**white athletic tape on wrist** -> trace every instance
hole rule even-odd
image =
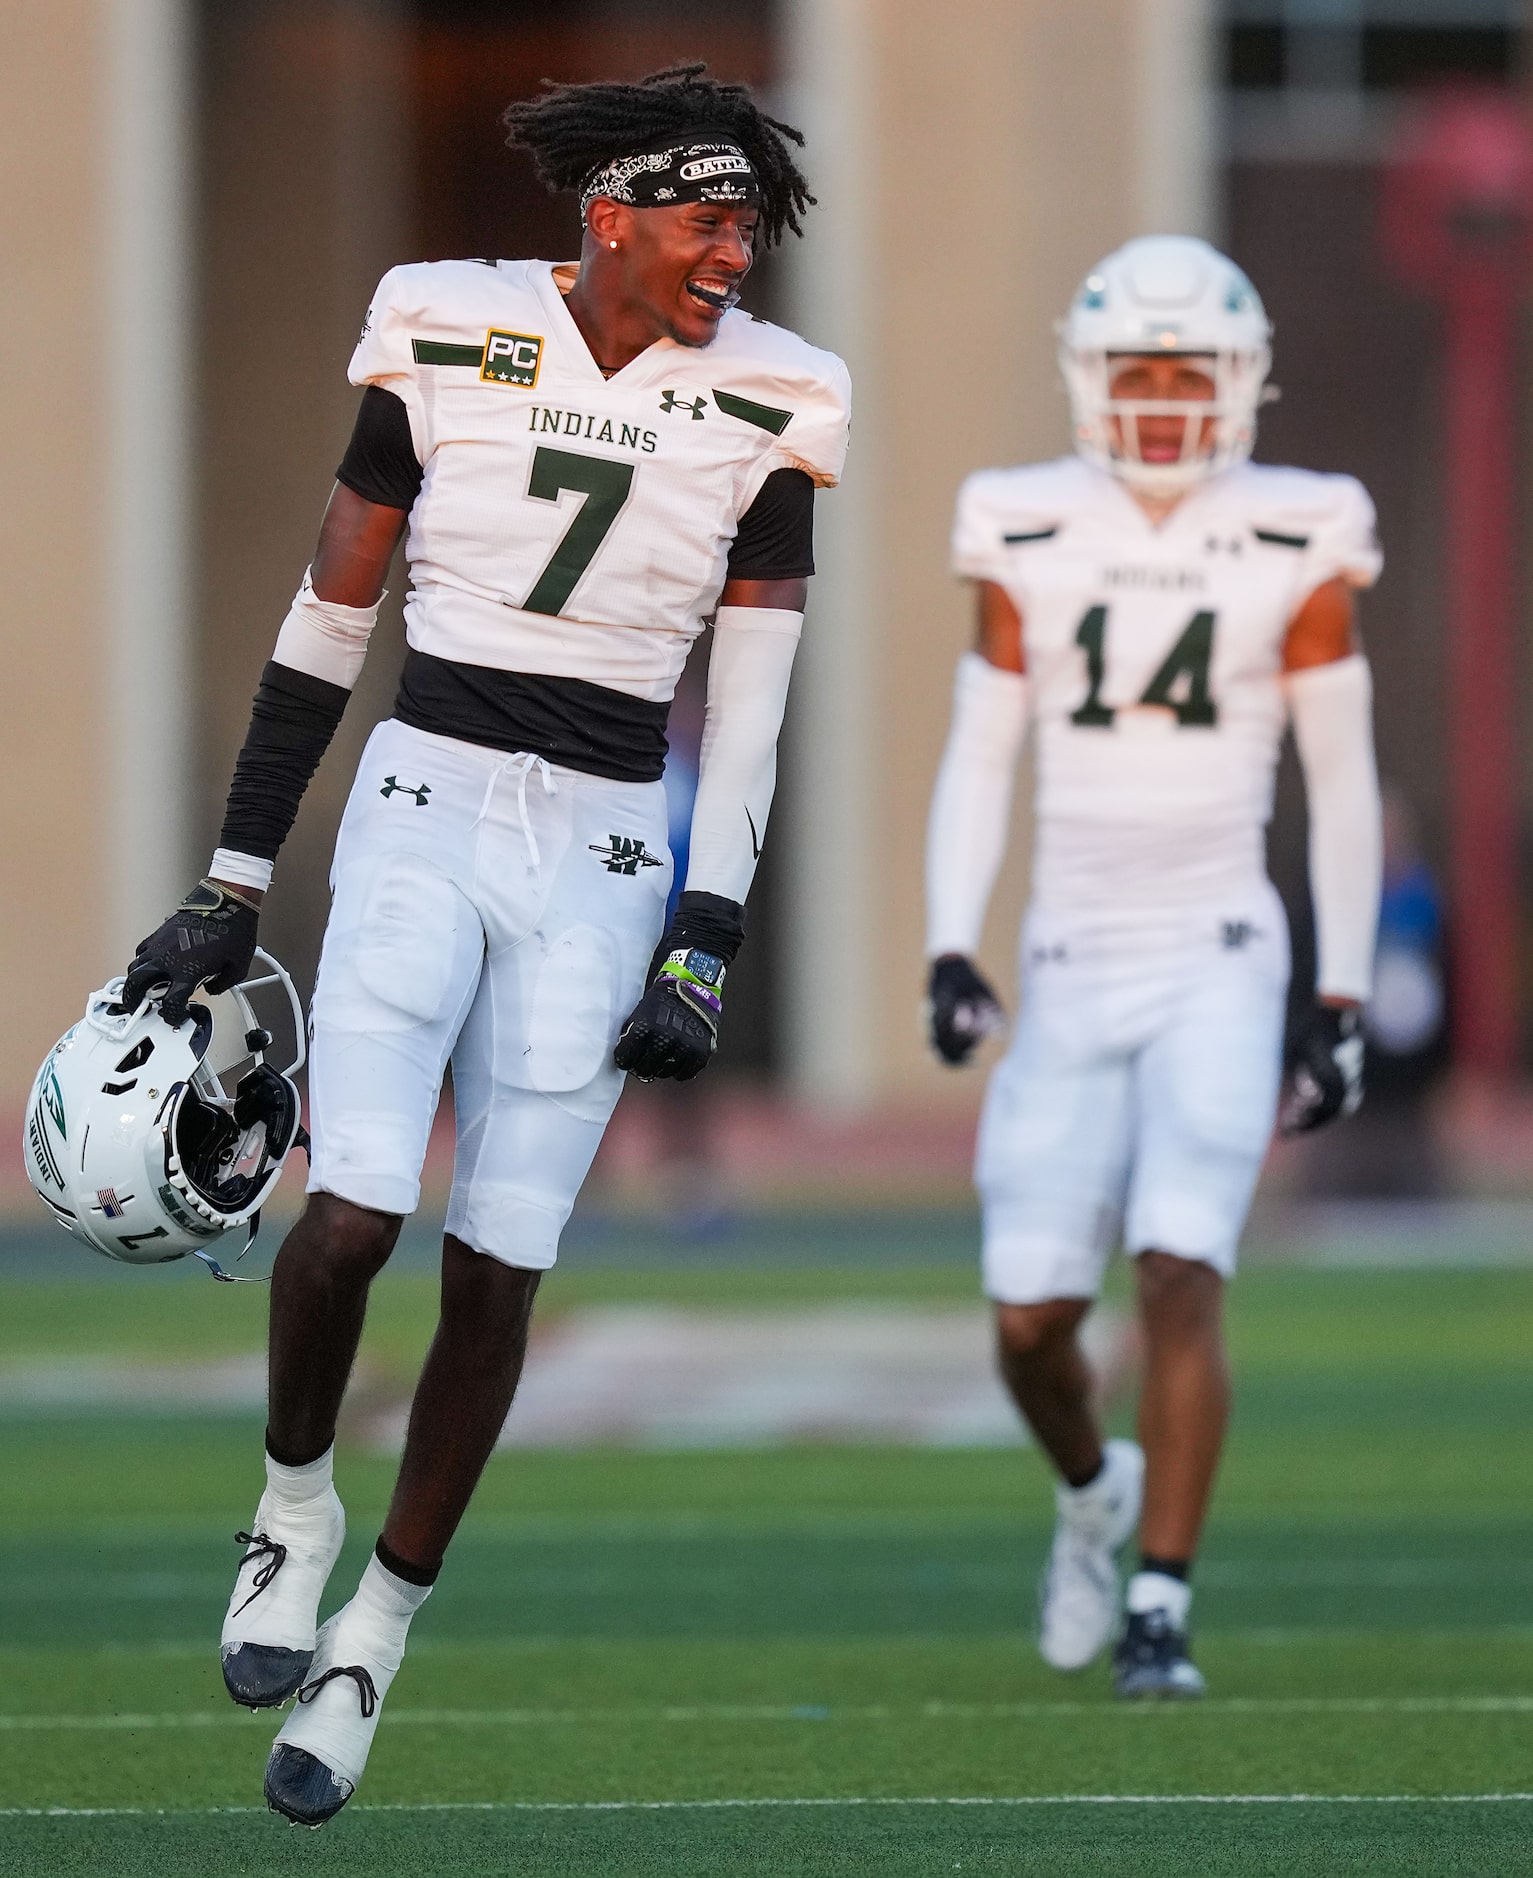
[[[928,959],[954,953],[970,956],[978,949],[987,907],[1005,847],[1017,762],[1026,736],[1028,695],[1026,676],[997,668],[975,652],[966,652],[959,660],[955,677],[951,728],[935,784],[929,816],[926,861]]]
[[[726,606],[717,609],[710,657],[707,705],[691,831],[686,887],[744,903],[756,869],[775,787],[777,743],[803,620],[802,612]]]
[[[269,888],[275,864],[270,860],[219,847],[215,850],[208,871],[209,878],[234,886],[250,888],[264,892]]]
[[[1360,654],[1286,675],[1284,683],[1298,752],[1305,778],[1309,825],[1309,869],[1316,930],[1317,994],[1365,1001],[1370,996],[1382,874],[1382,813],[1373,742],[1371,672]]]
[[[276,662],[350,690],[355,687],[384,595],[371,607],[355,608],[321,600],[313,590],[311,569],[306,569],[301,586],[280,629],[273,656]]]

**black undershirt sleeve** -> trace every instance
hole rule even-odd
[[[420,492],[423,474],[411,435],[408,413],[400,397],[382,387],[370,385],[364,389],[350,442],[336,473],[337,480],[370,502],[409,511]]]
[[[728,558],[726,579],[779,580],[806,578],[814,574],[813,541],[814,482],[805,471],[784,467],[769,474],[740,522]]]
[[[303,794],[340,721],[350,693],[343,687],[272,661],[265,666],[253,705],[250,723],[230,787],[219,846],[259,858],[274,860],[296,817]]]

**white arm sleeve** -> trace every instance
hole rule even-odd
[[[350,690],[355,687],[384,595],[370,607],[355,608],[321,600],[313,590],[311,569],[306,569],[301,586],[279,631],[273,658],[278,663]]]
[[[1024,675],[999,669],[974,652],[964,653],[957,666],[951,729],[936,780],[929,819],[926,861],[928,959],[950,954],[972,955],[978,948],[985,914],[1005,846],[1017,761],[1025,739],[1027,716],[1027,681]]]
[[[721,605],[715,617],[699,775],[691,828],[687,890],[709,892],[743,904],[753,879],[775,787],[777,743],[803,620],[802,612]]]
[[[1309,865],[1317,948],[1316,994],[1366,1001],[1370,995],[1382,874],[1382,814],[1373,743],[1371,672],[1362,655],[1288,673],[1284,682],[1306,789],[1309,826]]]

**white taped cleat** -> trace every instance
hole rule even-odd
[[[1083,1489],[1056,1488],[1057,1523],[1051,1551],[1040,1589],[1039,1649],[1044,1661],[1057,1670],[1071,1672],[1086,1668],[1105,1648],[1117,1623],[1119,1588],[1116,1554],[1134,1532],[1140,1515],[1145,1462],[1142,1450],[1134,1442],[1116,1439],[1105,1443],[1103,1471]]]
[[[261,1498],[250,1531],[235,1536],[246,1547],[220,1637],[224,1682],[233,1700],[252,1709],[279,1705],[295,1694],[308,1675],[316,1644],[318,1608],[325,1586],[343,1544],[346,1529],[344,1510],[329,1480],[305,1505],[285,1504],[270,1488]]]
[[[382,1702],[402,1662],[410,1619],[427,1594],[427,1588],[404,1585],[374,1559],[370,1561],[354,1599],[320,1629],[310,1675],[272,1748],[265,1775],[265,1797],[270,1808],[295,1824],[318,1828],[335,1816],[352,1796],[366,1766]]]

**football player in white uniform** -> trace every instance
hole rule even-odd
[[[1380,808],[1372,744],[1370,675],[1355,635],[1353,595],[1380,571],[1370,499],[1354,479],[1248,462],[1270,357],[1267,316],[1241,270],[1200,240],[1164,237],[1132,241],[1086,277],[1061,331],[1061,362],[1072,404],[1077,454],[1058,461],[975,474],[961,488],[953,537],[956,570],[978,583],[978,642],[958,665],[952,726],[932,802],[927,866],[932,1043],[944,1060],[961,1064],[1002,1013],[972,961],[1005,839],[1015,765],[1030,725],[1037,753],[1036,838],[1016,1031],[988,1089],[977,1151],[985,1287],[997,1310],[1001,1374],[1059,1477],[1056,1534],[1042,1591],[1040,1650],[1057,1669],[1081,1669],[1103,1650],[1118,1623],[1117,1552],[1137,1529],[1142,1556],[1113,1660],[1123,1696],[1196,1696],[1204,1684],[1188,1653],[1189,1575],[1222,1442],[1228,1398],[1220,1303],[1278,1106],[1289,961],[1285,915],[1265,872],[1264,839],[1281,736],[1291,722],[1306,782],[1319,974],[1281,1123],[1297,1132],[1351,1111],[1362,1095],[1359,1008],[1369,989],[1380,874]],[[1146,1355],[1137,1443],[1103,1440],[1076,1334],[1118,1240],[1133,1258]]]
[[[553,87],[505,114],[512,143],[529,149],[550,188],[579,190],[585,231],[579,264],[462,261],[396,267],[378,287],[350,368],[362,402],[314,557],[266,667],[209,877],[138,951],[125,997],[159,991],[173,1020],[195,988],[243,973],[275,855],[357,678],[395,545],[406,535],[408,651],[394,714],[368,742],[337,842],[330,916],[312,1011],[310,1200],[272,1272],[267,1487],[252,1521],[222,1637],[223,1674],[233,1699],[256,1708],[298,1698],[267,1763],[267,1801],[292,1821],[319,1825],[355,1790],[412,1615],[425,1598],[505,1419],[520,1371],[532,1302],[627,1073],[686,1080],[708,1063],[773,791],[777,737],[812,564],[812,494],[839,479],[847,441],[849,382],[840,360],[735,307],[756,250],[797,229],[810,195],[792,157],[799,134],[764,115],[748,93],[689,65],[640,83]],[[331,1472],[335,1427],[374,1277],[417,1201],[427,1139],[447,1063],[452,1062],[458,1151],[443,1254],[441,1319],[414,1400],[399,1479],[382,1535],[353,1600],[316,1632],[317,1607],[345,1530]],[[663,775],[667,705],[692,644],[710,620],[715,634],[686,889],[662,938],[670,874]]]

